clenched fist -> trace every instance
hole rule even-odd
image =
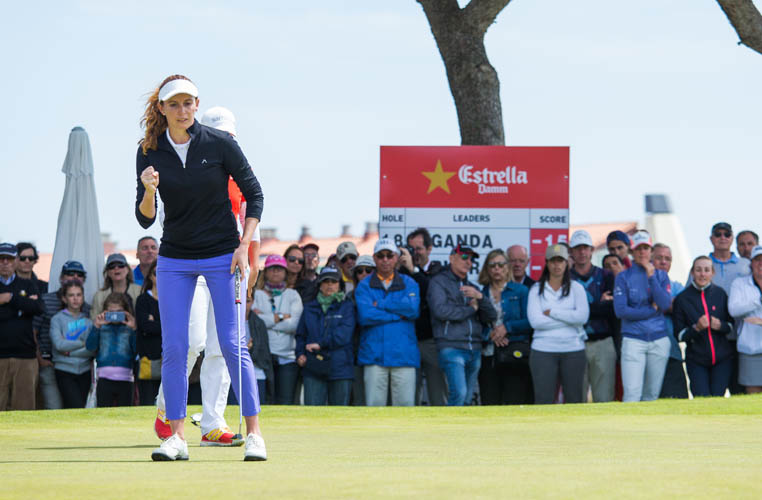
[[[152,166],[148,166],[141,174],[140,178],[146,190],[150,192],[155,192],[158,187],[159,183],[159,174]]]

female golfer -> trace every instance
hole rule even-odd
[[[158,297],[162,328],[162,378],[166,401],[166,414],[174,434],[152,453],[152,460],[188,460],[188,454],[184,431],[188,385],[186,376],[189,341],[188,325],[191,304],[199,275],[205,278],[214,307],[219,344],[230,374],[235,394],[241,404],[247,430],[244,460],[266,460],[266,451],[257,416],[260,410],[254,370],[244,339],[240,336],[236,310],[234,272],[236,267],[245,273],[250,242],[262,212],[263,198],[260,186],[240,148],[228,133],[201,126],[194,118],[199,103],[197,87],[186,76],[174,75],[165,79],[149,98],[142,122],[146,131],[137,153],[137,177],[136,218],[143,228],[148,228],[156,219],[156,192],[158,188],[164,205],[165,216],[162,240],[157,265]],[[244,231],[240,241],[228,194],[228,176],[233,177],[247,201]],[[240,387],[238,378],[239,362],[242,375]]]

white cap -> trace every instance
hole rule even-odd
[[[394,253],[399,255],[400,253],[399,249],[392,239],[387,238],[383,238],[378,240],[374,246],[374,252],[373,250],[374,255],[378,253],[383,250],[388,250]]]
[[[762,256],[762,246],[755,246],[752,250],[750,258],[750,260],[754,260],[757,256]]]
[[[631,247],[634,251],[638,246],[645,244],[650,247],[654,247],[653,246],[650,234],[644,230],[638,230],[631,238]]]
[[[205,111],[201,118],[200,123],[213,128],[227,132],[233,135],[237,135],[235,126],[236,122],[234,114],[226,108],[219,106],[215,106]]]
[[[594,246],[592,239],[590,235],[587,231],[583,230],[576,230],[572,235],[569,244],[569,248],[574,248],[581,245],[586,245],[592,247]]]
[[[181,79],[171,80],[162,86],[159,91],[159,101],[164,101],[178,94],[188,94],[195,98],[198,98],[198,88],[189,80],[179,78]]]

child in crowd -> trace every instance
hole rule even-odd
[[[96,354],[98,383],[96,391],[98,407],[121,406],[132,406],[134,376],[132,366],[137,353],[136,340],[136,323],[132,311],[131,302],[126,294],[115,292],[107,296],[104,302],[104,311],[97,315],[94,323],[95,327],[86,342],[87,348]]]
[[[94,354],[86,348],[86,341],[92,329],[93,324],[89,317],[82,313],[84,303],[84,289],[81,282],[74,280],[64,282],[61,292],[61,297],[66,307],[51,317],[50,328],[50,336],[53,347],[52,358],[55,364],[56,381],[61,395],[64,408],[84,408],[86,403],[91,384],[91,362]]]

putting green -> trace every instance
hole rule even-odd
[[[200,448],[200,431],[187,423],[190,462],[150,462],[150,451],[159,444],[151,429],[155,411],[149,407],[131,408],[0,413],[0,498],[58,498],[138,499],[347,497],[351,498],[404,497],[475,498],[519,497],[608,498],[684,497],[699,498],[759,497],[761,487],[756,483],[762,466],[762,397],[743,396],[728,399],[518,407],[421,408],[356,408],[264,407],[261,421],[269,453],[268,462],[242,462],[243,448]],[[226,415],[232,427],[237,428],[237,407],[230,407]]]

